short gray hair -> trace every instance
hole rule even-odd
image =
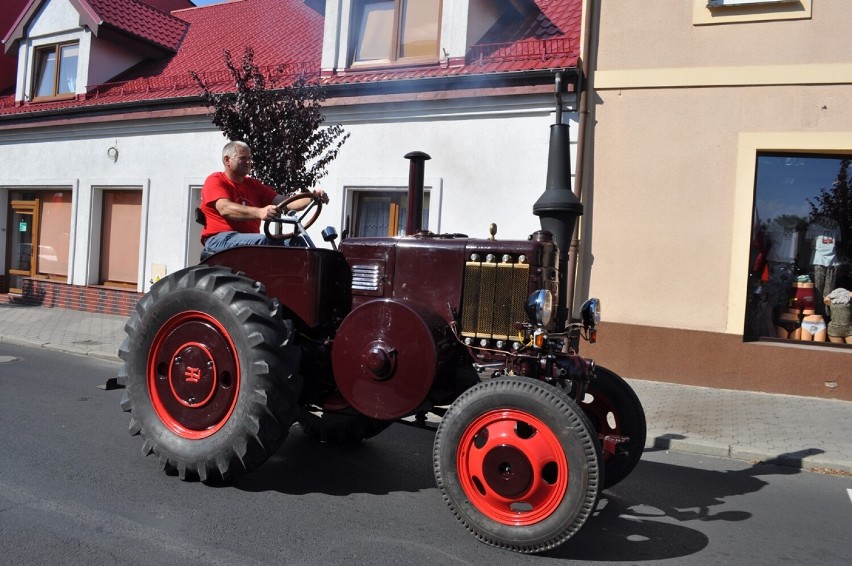
[[[237,148],[242,148],[250,151],[250,146],[246,143],[242,141],[237,140],[228,142],[224,147],[222,153],[223,160],[226,156],[232,158],[235,156]]]

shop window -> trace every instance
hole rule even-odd
[[[352,27],[354,33],[353,64],[412,63],[436,62],[438,58],[438,44],[441,0],[402,0],[382,1],[364,0],[358,3]]]
[[[353,213],[354,221],[352,235],[359,237],[391,237],[405,235],[405,227],[407,216],[407,190],[389,191],[371,191],[365,190],[353,192]],[[430,198],[428,190],[424,196],[422,221],[421,226],[424,230],[428,227]]]
[[[136,288],[138,280],[138,270],[141,224],[142,192],[133,190],[111,190],[103,192],[103,202],[100,263],[100,283],[104,285]]]
[[[39,276],[64,280],[68,275],[68,266],[72,206],[72,195],[70,191],[49,191],[40,194],[40,213],[37,262],[37,272]]]
[[[76,86],[79,46],[76,42],[71,44],[61,44],[38,48],[35,52],[34,83],[33,100],[52,98],[63,98],[73,96],[76,91]]]
[[[852,182],[852,155],[823,155],[783,153],[767,153],[757,155],[755,201],[746,323],[746,339],[777,338],[791,340],[852,345],[852,293]]]

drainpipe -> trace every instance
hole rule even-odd
[[[586,11],[583,26],[585,32],[582,52],[580,73],[578,79],[578,135],[576,165],[574,184],[576,197],[582,202],[582,193],[584,177],[584,167],[588,106],[588,88],[586,79],[588,75],[592,25],[595,0],[586,0],[585,5]],[[579,250],[579,221],[574,227],[573,235],[570,243],[567,270],[567,299],[565,305],[573,311],[577,273],[577,257]]]

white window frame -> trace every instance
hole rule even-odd
[[[35,74],[36,56],[36,50],[58,44],[78,43],[78,54],[75,91],[73,95],[85,94],[88,82],[88,67],[91,44],[91,35],[85,30],[80,30],[75,32],[49,35],[22,40],[18,55],[18,65],[15,98],[16,102],[29,101],[33,98],[36,78]]]
[[[203,185],[203,181],[188,183],[188,207],[186,240],[187,244],[184,262],[184,266],[187,267],[198,263],[203,249],[200,238],[203,227],[195,221],[196,208],[200,207],[201,199],[201,190]]]
[[[399,49],[399,40],[402,33],[404,4],[405,0],[385,0],[394,2],[393,19],[393,28],[391,32],[391,52],[389,58],[357,60],[356,55],[359,41],[363,31],[361,17],[363,7],[379,0],[351,0],[348,22],[348,35],[351,41],[347,56],[346,66],[350,68],[382,66],[397,66],[414,65],[438,62],[441,55],[441,41],[443,14],[443,0],[439,0],[436,43],[437,51],[434,56],[400,56]]]
[[[712,4],[710,0],[693,0],[693,26],[711,25],[790,20],[802,20],[811,19],[813,0],[723,0],[727,4]]]
[[[125,182],[107,181],[93,182],[90,186],[89,239],[86,285],[100,286],[100,272],[103,211],[103,192],[108,191],[142,191],[139,243],[136,290],[141,293],[144,289],[147,241],[150,188],[150,180],[146,179],[142,181],[133,181]]]
[[[798,3],[799,0],[708,0],[707,7],[710,8],[715,8],[746,5],[765,4],[781,4]]]
[[[406,193],[408,189],[408,178],[359,178],[341,179],[338,184],[339,194],[343,194],[342,212],[340,222],[341,230],[345,229],[347,216],[354,224],[354,209],[355,193],[374,192],[397,192]],[[443,192],[442,179],[438,177],[424,177],[424,191],[429,193],[430,197],[429,216],[429,226],[423,226],[422,229],[427,229],[437,234],[441,233],[441,207]]]

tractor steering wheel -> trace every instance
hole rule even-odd
[[[277,205],[278,213],[278,217],[274,219],[264,221],[263,226],[264,232],[266,236],[272,239],[279,240],[289,239],[307,230],[317,219],[322,209],[323,204],[320,196],[312,192],[301,192],[294,194],[282,201]],[[290,203],[310,197],[311,201],[304,209],[293,215],[286,214],[287,207]],[[294,229],[290,232],[277,234],[272,231],[272,224],[292,224]],[[308,217],[307,221],[303,220]]]

